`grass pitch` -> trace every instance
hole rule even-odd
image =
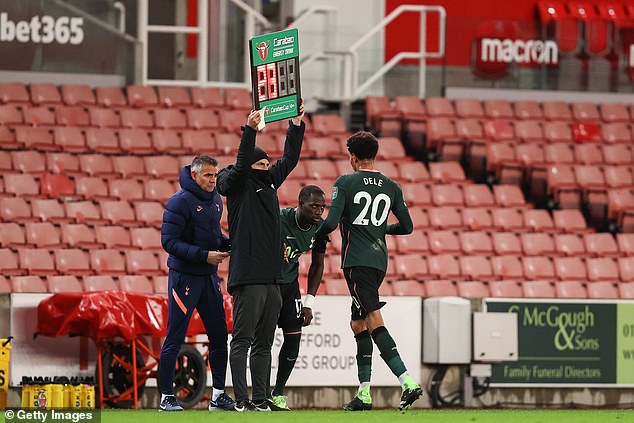
[[[195,411],[191,410],[179,413],[160,413],[155,410],[105,410],[102,415],[102,422],[177,423],[242,422],[301,423],[324,422],[334,423],[343,422],[358,422],[362,423],[385,422],[395,423],[408,422],[451,423],[599,423],[619,423],[634,422],[634,410],[409,410],[405,412],[394,410],[387,410],[363,412],[352,412],[321,410],[305,410],[289,412],[265,413],[252,412],[248,413]]]

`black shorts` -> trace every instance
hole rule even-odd
[[[282,329],[284,333],[295,332],[301,331],[304,319],[302,312],[302,305],[298,282],[297,280],[289,284],[284,284],[280,285],[280,290],[282,298],[282,306],[278,320],[278,326]]]
[[[379,300],[379,288],[385,276],[385,273],[375,268],[358,266],[360,267],[354,267],[344,268],[343,272],[352,298],[351,313],[351,320],[362,320],[371,312],[382,308],[386,303]]]

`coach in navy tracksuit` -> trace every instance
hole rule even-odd
[[[216,190],[217,161],[209,156],[197,156],[190,166],[185,166],[180,173],[181,190],[172,196],[166,205],[161,232],[162,247],[169,253],[168,264],[169,269],[168,288],[168,327],[160,358],[160,389],[162,393],[160,411],[181,411],[182,407],[177,402],[173,392],[173,382],[177,355],[184,340],[193,311],[197,309],[209,337],[209,360],[213,381],[213,392],[209,409],[233,409],[234,401],[224,393],[228,353],[227,348],[228,335],[223,298],[217,274],[217,265],[227,257],[230,246],[229,239],[221,233],[220,221],[223,210],[222,200]]]

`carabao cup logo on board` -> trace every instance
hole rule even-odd
[[[256,48],[258,51],[260,59],[263,61],[267,58],[270,45],[270,40],[267,44],[266,42],[262,41]]]

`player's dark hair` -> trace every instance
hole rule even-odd
[[[304,203],[308,202],[312,195],[315,194],[325,195],[322,189],[319,187],[315,185],[308,185],[303,187],[300,191],[299,196],[299,201],[300,203]]]
[[[378,151],[378,141],[376,137],[369,132],[363,131],[359,131],[348,138],[347,143],[348,151],[353,154],[360,160],[374,160]]]
[[[204,165],[208,165],[216,167],[218,166],[218,164],[217,160],[210,156],[206,155],[199,155],[201,156],[196,156],[193,160],[191,166],[191,170],[195,172],[199,172],[202,168]]]

